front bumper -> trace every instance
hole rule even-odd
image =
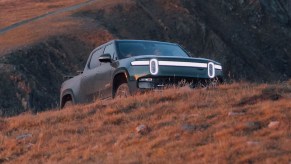
[[[152,77],[150,78],[140,78],[137,82],[137,87],[141,89],[151,89],[164,87],[171,86],[182,86],[189,85],[193,87],[210,84],[208,83],[215,81],[221,82],[222,80],[222,78],[216,78],[212,79],[206,78],[208,79],[198,78],[180,77]],[[145,80],[146,79],[148,80]]]
[[[155,89],[161,89],[173,86],[185,86],[187,85],[193,88],[201,86],[206,86],[210,84],[211,83],[216,82],[221,83],[223,80],[224,79],[220,76],[216,77],[212,79],[206,78],[199,78],[179,77],[160,77],[154,76],[156,77],[142,77],[136,80],[129,82],[129,86],[132,93],[134,93],[138,91],[141,91]]]

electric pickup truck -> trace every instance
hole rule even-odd
[[[126,97],[140,91],[156,89],[171,85],[176,85],[183,81],[194,86],[198,83],[205,83],[216,80],[217,81],[221,81],[223,77],[222,67],[220,63],[209,59],[191,57],[189,53],[178,44],[165,42],[140,40],[114,40],[100,46],[92,51],[89,57],[82,73],[63,82],[60,92],[60,107],[62,108],[67,105],[92,102],[96,99],[109,99],[117,97]]]

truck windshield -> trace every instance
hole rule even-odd
[[[122,42],[117,42],[117,48],[119,59],[122,59],[137,56],[147,55],[166,56],[172,56],[189,57],[187,53],[180,47],[179,46],[174,44],[157,42],[143,41],[135,41],[137,42],[131,41],[120,41]]]

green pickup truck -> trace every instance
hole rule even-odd
[[[82,73],[64,82],[61,87],[60,100],[60,107],[62,108],[69,104],[86,103],[91,102],[96,99],[106,99],[118,97],[125,97],[140,91],[162,88],[171,85],[177,85],[182,82],[194,87],[197,83],[208,83],[212,81],[221,81],[223,77],[222,67],[221,64],[215,61],[207,59],[190,57],[189,53],[177,44],[164,42],[140,40],[114,40],[100,46],[92,51],[89,57],[85,67]]]

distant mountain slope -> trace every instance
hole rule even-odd
[[[247,1],[219,0],[214,2],[206,0],[190,1],[158,0],[142,0],[131,6],[117,6],[111,11],[106,11],[98,14],[97,20],[103,20],[104,24],[112,33],[121,38],[129,38],[150,39],[165,40],[180,43],[192,52],[194,56],[213,58],[223,63],[226,76],[236,79],[243,79],[260,82],[265,81],[272,81],[285,80],[291,77],[291,48],[290,44],[291,40],[291,24],[289,4],[274,0],[274,3],[267,3],[267,1]]]
[[[7,116],[18,114],[25,111],[42,111],[53,107],[57,107],[59,90],[62,80],[62,76],[68,74],[75,75],[77,70],[82,70],[86,59],[93,48],[113,38],[128,39],[148,39],[175,42],[179,43],[186,48],[196,57],[204,57],[213,59],[221,62],[223,66],[226,80],[245,80],[255,82],[274,82],[286,80],[291,77],[291,48],[290,1],[282,0],[241,0],[237,1],[229,0],[219,0],[215,1],[205,0],[140,0],[136,1],[126,0],[111,0],[98,2],[81,9],[64,13],[48,18],[30,23],[24,26],[0,35],[0,52],[6,52],[0,54],[0,86],[5,89],[0,90],[0,115]]]
[[[185,88],[167,90],[163,92],[155,92],[130,98],[103,102],[99,101],[89,105],[81,105],[59,111],[53,111],[32,115],[28,114],[7,119],[0,119],[0,163],[7,163],[291,163],[291,128],[290,124],[291,116],[291,81],[275,85],[258,85],[243,83],[228,85],[223,85],[216,88],[204,88],[192,90]]]

